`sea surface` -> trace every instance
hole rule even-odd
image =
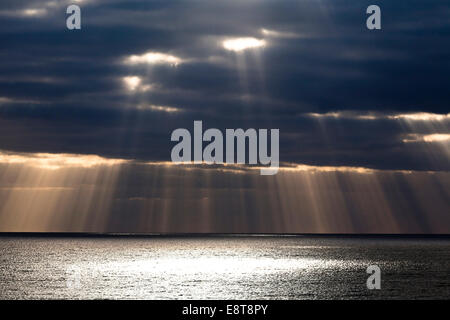
[[[170,237],[13,237],[1,236],[0,241],[0,299],[437,299],[450,299],[450,239],[397,238],[373,237],[254,236]],[[366,272],[369,265],[377,265],[381,270],[381,290],[368,290],[366,283],[369,276]]]

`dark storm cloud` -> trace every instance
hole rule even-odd
[[[447,1],[376,1],[382,8],[383,30],[372,32],[365,29],[365,10],[371,1],[323,1],[85,1],[80,3],[82,10],[82,31],[68,31],[65,26],[65,9],[69,1],[2,1],[0,5],[0,108],[0,149],[16,151],[87,153],[145,160],[168,160],[171,151],[170,132],[179,127],[192,128],[193,120],[203,120],[205,127],[228,128],[280,128],[281,161],[325,165],[344,165],[394,169],[449,170],[448,148],[436,148],[431,159],[423,143],[404,143],[405,136],[412,133],[449,133],[449,120],[411,126],[398,120],[381,117],[371,120],[309,117],[304,114],[348,110],[358,113],[377,112],[383,115],[413,112],[448,113],[450,97],[448,74],[450,70],[450,6]],[[255,52],[249,50],[239,54],[224,50],[220,41],[235,37],[253,37],[267,40],[267,46]],[[179,57],[180,64],[130,65],[124,62],[126,57],[155,52]],[[136,75],[153,87],[149,90],[128,91],[122,78]],[[175,113],[137,109],[143,105],[170,106],[182,111]]]

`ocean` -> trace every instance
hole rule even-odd
[[[123,236],[88,237],[76,236],[0,236],[0,299],[341,299],[450,299],[450,238],[439,238],[344,236],[157,236],[145,237]],[[374,265],[380,268],[381,289],[369,290],[366,284],[368,277],[367,268]]]

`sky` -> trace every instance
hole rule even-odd
[[[102,0],[3,0],[0,4],[0,212],[0,231],[176,232],[289,233],[450,233],[450,4],[444,0],[375,1],[311,0],[192,0],[188,1]],[[260,176],[259,171],[245,165],[174,165],[170,160],[172,131],[178,128],[193,130],[193,120],[202,120],[204,128],[276,128],[280,130],[280,172],[273,176]],[[68,30],[66,26],[66,7],[73,2],[81,7],[81,30]],[[382,30],[368,30],[366,8],[372,4],[381,6]]]

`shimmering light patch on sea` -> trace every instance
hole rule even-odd
[[[5,299],[189,299],[327,299],[378,298],[445,298],[450,296],[450,241],[446,239],[382,239],[376,238],[294,237],[277,236],[263,237],[230,237],[154,237],[150,238],[122,237],[76,238],[38,238],[2,237],[0,243],[0,263],[1,287],[0,298]],[[366,267],[375,263],[382,269],[382,290],[374,292],[366,289]]]

